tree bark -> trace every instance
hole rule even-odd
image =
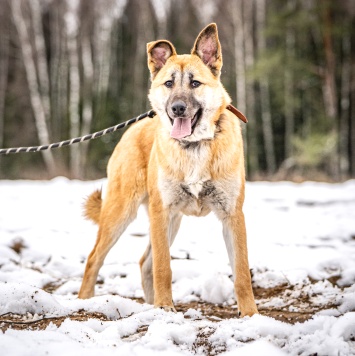
[[[21,7],[21,0],[12,0],[10,3],[15,26],[17,30],[21,47],[22,54],[27,80],[31,103],[34,116],[40,145],[44,145],[50,143],[43,102],[42,102],[36,74],[36,67],[34,61],[32,48]],[[42,151],[43,158],[50,176],[55,174],[55,162],[51,151]]]

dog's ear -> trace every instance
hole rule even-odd
[[[191,50],[191,54],[196,55],[207,65],[215,76],[219,76],[222,65],[223,64],[222,59],[221,46],[218,37],[218,32],[216,23],[211,23],[201,31],[196,40],[193,49]]]
[[[177,54],[175,49],[173,45],[169,41],[163,40],[151,42],[147,43],[148,65],[152,79],[153,79],[159,71],[165,64],[169,57]]]

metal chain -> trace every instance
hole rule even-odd
[[[46,145],[39,146],[23,147],[0,149],[0,155],[13,154],[23,152],[36,152],[58,148],[78,143],[97,138],[116,131],[132,124],[147,117],[153,118],[156,114],[153,109],[147,112],[138,116],[127,121],[105,129],[94,133],[82,136],[59,142]]]

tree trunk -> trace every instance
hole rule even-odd
[[[323,25],[323,40],[325,55],[325,61],[326,65],[324,73],[324,100],[326,112],[327,116],[331,119],[335,119],[337,114],[337,95],[335,79],[335,75],[336,65],[334,52],[332,40],[332,30],[333,26],[331,16],[331,12],[330,5],[328,4],[324,6],[322,13]]]
[[[233,21],[235,25],[234,32],[234,55],[235,59],[236,79],[236,85],[237,107],[241,112],[246,113],[246,86],[245,63],[244,38],[243,19],[243,0],[234,0],[232,9],[233,13]]]
[[[78,137],[80,133],[79,100],[80,100],[80,81],[79,66],[78,43],[77,41],[79,21],[77,3],[67,0],[66,28],[67,38],[67,43],[69,66],[69,104],[70,126],[70,138]],[[81,178],[82,174],[80,164],[80,156],[81,150],[79,145],[72,145],[70,148],[70,168],[71,176],[77,178]]]
[[[83,104],[82,119],[82,128],[81,133],[86,134],[90,132],[93,116],[93,98],[92,93],[94,68],[93,67],[91,47],[89,38],[85,37],[82,42],[82,62],[84,78],[83,79],[83,95],[82,100]],[[80,171],[83,173],[87,162],[88,149],[89,147],[89,142],[83,142],[81,145],[81,150]]]
[[[355,88],[353,88],[355,87],[351,88],[351,97],[350,116],[351,120],[350,143],[351,144],[350,149],[350,155],[351,175],[354,179],[355,177]],[[355,60],[354,56],[352,56],[351,63],[351,77],[354,84],[355,76]]]
[[[1,28],[0,33],[2,34],[0,37],[0,148],[4,147],[4,124],[5,106],[6,92],[8,80],[8,74],[9,52],[9,34],[7,18],[6,20],[2,13],[0,19],[1,23],[0,24]]]
[[[232,12],[234,27],[234,56],[236,76],[236,105],[240,111],[246,114],[246,85],[245,62],[244,40],[243,17],[243,0],[234,0],[232,7]],[[244,152],[247,158],[248,154],[248,142],[246,136],[244,142]],[[246,173],[248,173],[248,167],[246,164]],[[245,136],[245,131],[243,131],[243,136]]]
[[[258,150],[256,115],[256,109],[255,111],[256,102],[255,97],[254,80],[248,79],[246,81],[246,114],[249,121],[246,127],[248,150],[247,161],[249,165],[248,173],[250,177],[259,171]],[[254,39],[253,35],[254,21],[254,0],[244,0],[244,32],[245,54],[245,62],[246,72],[254,69],[254,55],[255,57],[254,48]]]
[[[95,91],[99,99],[99,107],[97,111],[105,110],[106,104],[106,99],[110,73],[111,42],[111,36],[113,25],[112,7],[111,11],[107,11],[107,4],[100,2],[95,3],[96,11],[96,18],[94,26],[94,48],[96,56],[94,63],[95,87]]]
[[[153,37],[152,24],[150,18],[150,12],[149,3],[145,1],[138,1],[136,0],[137,12],[138,15],[136,19],[138,23],[136,25],[137,33],[136,44],[136,48],[134,61],[133,82],[133,87],[136,92],[136,100],[141,103],[141,106],[137,106],[137,103],[133,103],[134,106],[138,112],[144,111],[148,105],[147,106],[148,100],[146,94],[150,83],[146,80],[146,76],[145,74],[146,68],[144,64],[146,63],[146,43],[150,41]],[[137,92],[137,88],[141,88],[143,89]]]
[[[323,93],[325,106],[327,117],[331,119],[332,131],[338,135],[338,141],[339,139],[339,131],[335,124],[338,115],[337,108],[337,101],[336,76],[336,64],[334,51],[332,37],[333,24],[332,21],[330,3],[325,3],[322,10],[323,30],[323,42],[325,54],[325,63],[324,78]],[[336,179],[340,179],[339,165],[332,165],[333,168],[331,173]],[[339,161],[340,157],[335,158],[335,162]]]
[[[285,89],[284,93],[285,113],[285,160],[293,156],[293,146],[292,139],[294,132],[294,82],[292,64],[292,60],[295,56],[295,34],[294,30],[288,22],[285,35],[286,61],[284,83]],[[292,12],[294,11],[296,5],[295,0],[288,0],[287,6],[289,11]]]
[[[36,54],[38,73],[38,79],[40,92],[47,123],[48,127],[50,127],[50,109],[49,86],[49,75],[47,63],[46,54],[44,35],[42,23],[41,12],[41,8],[39,0],[32,0],[27,3],[30,5],[32,21],[34,31],[35,39]]]
[[[276,167],[276,161],[274,149],[274,144],[272,124],[271,118],[270,97],[270,92],[268,80],[267,76],[264,75],[260,80],[260,91],[261,111],[261,115],[263,132],[265,149],[265,153],[267,172],[270,176],[275,173]],[[258,56],[262,55],[266,48],[266,42],[264,34],[265,24],[266,11],[265,0],[257,0],[256,3],[257,32],[258,46]]]
[[[168,15],[170,8],[171,4],[171,0],[159,1],[161,0],[151,0],[158,22],[158,29],[157,38],[166,38],[167,36],[167,27]],[[205,3],[209,1],[203,0],[204,4]],[[197,0],[193,2],[197,4]]]
[[[343,62],[341,68],[341,111],[340,115],[339,136],[339,154],[340,158],[339,162],[340,178],[344,179],[348,176],[349,172],[349,156],[348,152],[349,146],[349,129],[350,131],[349,122],[350,95],[351,79],[351,38],[348,31],[343,37],[342,41],[343,57]]]
[[[50,143],[43,102],[42,102],[36,74],[36,67],[34,62],[32,48],[25,23],[21,8],[21,0],[13,0],[10,2],[15,26],[17,30],[23,58],[30,96],[30,98],[34,116],[40,145],[44,145]],[[55,162],[51,151],[42,151],[43,158],[45,162],[48,171],[50,175],[54,175],[55,171]]]
[[[350,155],[351,173],[351,177],[354,178],[355,178],[355,125],[354,118],[351,123],[351,136],[350,134],[351,141],[351,145],[350,150],[351,154]],[[355,115],[355,94],[353,91],[352,96],[352,101],[351,112],[353,112],[352,116],[353,115]]]

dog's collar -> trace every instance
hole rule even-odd
[[[233,113],[235,115],[241,120],[245,123],[249,122],[248,121],[244,114],[231,104],[230,104],[225,108],[227,109]]]

